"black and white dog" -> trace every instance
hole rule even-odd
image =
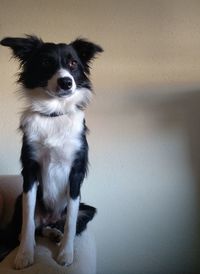
[[[20,244],[15,261],[15,269],[22,269],[33,263],[34,259],[35,231],[38,227],[44,232],[50,231],[43,228],[47,225],[52,228],[64,219],[64,233],[60,244],[60,248],[57,258],[57,262],[62,265],[69,265],[73,262],[74,244],[75,235],[80,233],[86,228],[87,222],[92,219],[96,211],[93,207],[80,203],[80,188],[87,172],[88,158],[88,146],[86,138],[87,129],[84,117],[84,110],[90,101],[92,87],[89,79],[90,69],[90,62],[98,53],[102,52],[102,47],[83,39],[78,39],[68,44],[62,43],[58,44],[46,43],[34,36],[27,36],[23,38],[4,38],[0,43],[12,49],[14,57],[19,60],[21,68],[18,81],[21,85],[22,94],[26,99],[27,105],[21,116],[20,127],[23,134],[23,143],[21,153],[23,184],[23,194],[17,199],[16,209],[11,222],[1,238],[9,242],[11,246],[15,246],[20,232],[21,232]]]

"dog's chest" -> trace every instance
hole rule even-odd
[[[75,152],[80,149],[81,143],[81,135],[83,128],[83,121],[84,117],[83,112],[77,112],[79,113],[68,115],[64,115],[56,117],[44,117],[37,114],[30,115],[26,118],[22,120],[22,127],[25,134],[27,138],[33,149],[33,155],[35,159],[41,163],[46,157],[58,162],[67,161],[71,161],[73,157]]]
[[[25,125],[23,128],[33,150],[33,158],[40,164],[41,174],[41,180],[43,196],[43,200],[47,207],[56,209],[56,211],[61,211],[66,205],[66,196],[69,173],[76,153],[81,147],[81,136],[83,129],[83,122],[84,116],[82,112],[69,116],[65,115],[61,116],[48,118],[37,115],[27,118]]]

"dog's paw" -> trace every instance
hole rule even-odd
[[[14,264],[15,269],[22,269],[27,267],[33,264],[34,260],[34,251],[21,251],[19,250],[17,254],[15,259]]]
[[[56,228],[52,228],[48,226],[46,227],[44,227],[42,231],[42,235],[45,237],[47,237],[52,241],[58,243],[62,240],[63,236],[63,233],[59,230]]]
[[[71,251],[61,250],[58,255],[56,259],[57,263],[64,266],[64,265],[68,266],[72,264],[73,262],[73,258],[74,256],[73,251]]]

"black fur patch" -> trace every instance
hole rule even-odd
[[[83,181],[87,173],[88,169],[88,145],[86,137],[87,129],[87,128],[84,120],[84,130],[81,137],[82,143],[81,149],[76,153],[76,156],[71,169],[69,177],[70,189],[70,195],[72,199],[76,199],[80,194],[80,188]]]
[[[39,172],[39,165],[33,158],[33,147],[29,144],[27,139],[25,135],[23,137],[23,143],[21,151],[21,155],[22,171],[21,173],[23,177],[23,190],[25,193],[29,191],[37,180],[37,179]]]

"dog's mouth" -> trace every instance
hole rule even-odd
[[[60,89],[60,90],[56,92],[56,96],[61,97],[67,97],[71,95],[72,94],[72,90],[64,90]]]
[[[66,90],[64,90],[58,87],[57,89],[56,87],[56,90],[49,89],[48,87],[45,87],[44,90],[49,96],[54,97],[65,98],[71,96],[73,93],[72,89]]]

